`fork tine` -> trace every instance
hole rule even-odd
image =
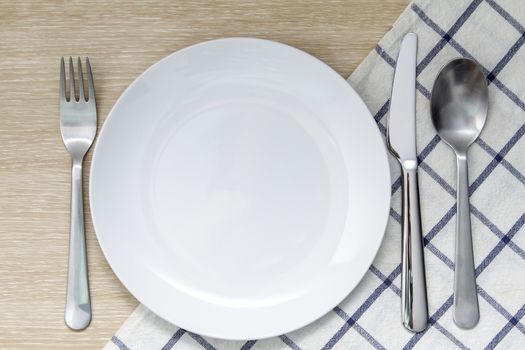
[[[81,60],[79,56],[78,58],[78,73],[77,71],[78,77],[78,85],[79,97],[79,101],[84,102],[86,101],[84,94],[84,89],[83,74]]]
[[[65,70],[65,66],[64,59],[62,56],[60,66],[60,73],[59,92],[59,98],[60,102],[64,102],[67,101],[66,91],[65,87],[66,85]]]
[[[69,101],[76,101],[75,90],[74,70],[73,65],[72,57],[70,55],[69,62],[69,69],[70,89],[70,97]]]
[[[88,84],[88,88],[89,98],[88,96],[89,101],[95,103],[95,94],[93,78],[90,62],[88,57],[86,57],[87,75]]]

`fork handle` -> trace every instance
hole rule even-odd
[[[402,255],[401,288],[402,321],[405,328],[413,332],[420,332],[426,329],[428,320],[427,294],[426,289],[425,273],[419,200],[419,194],[417,174],[417,166],[402,166],[403,176],[403,191],[402,200],[403,204],[402,213],[403,218],[402,227]]]
[[[82,167],[82,160],[73,160],[72,165],[71,209],[69,252],[67,289],[65,313],[65,322],[68,327],[74,330],[81,330],[87,327],[91,320],[91,309],[87,269],[86,248],[83,208]]]

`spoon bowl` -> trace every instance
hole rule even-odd
[[[457,159],[457,215],[455,261],[454,288],[454,308],[453,313],[454,321],[459,327],[467,329],[472,328],[479,322],[479,309],[475,276],[470,214],[467,152],[468,148],[478,137],[486,121],[488,106],[488,90],[487,83],[481,69],[477,63],[471,59],[461,58],[450,62],[440,71],[433,86],[431,102],[431,115],[433,123],[439,136],[455,151]]]
[[[465,151],[477,139],[485,123],[488,106],[488,90],[485,78],[479,66],[475,61],[465,58],[461,58],[450,61],[440,72],[433,86],[431,104],[431,114],[433,123],[440,137],[456,151]]]

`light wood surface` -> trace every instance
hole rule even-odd
[[[100,128],[111,107],[123,90],[146,68],[173,51],[204,40],[230,36],[250,36],[276,40],[295,46],[319,57],[346,77],[362,61],[407,5],[408,0],[248,1],[244,0],[137,2],[81,1],[0,1],[0,349],[100,349],[137,305],[137,301],[122,286],[106,263],[95,237],[88,212],[86,216],[89,269],[93,311],[92,325],[84,332],[71,332],[63,323],[69,224],[70,162],[61,140],[58,121],[58,77],[60,56],[89,56],[94,70]],[[85,162],[85,170],[89,169],[91,152]]]

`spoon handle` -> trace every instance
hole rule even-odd
[[[404,326],[409,330],[413,332],[420,332],[426,329],[428,320],[427,294],[426,288],[422,234],[419,201],[419,195],[417,173],[417,165],[409,167],[402,166],[403,176],[403,194],[402,255],[401,288],[402,321]]]
[[[457,153],[457,169],[458,173],[457,192],[457,219],[456,236],[455,259],[454,294],[454,310],[453,314],[454,322],[461,328],[469,329],[474,327],[477,323],[479,319],[479,310],[474,266],[473,249],[470,215],[469,192],[468,172],[467,153]]]

